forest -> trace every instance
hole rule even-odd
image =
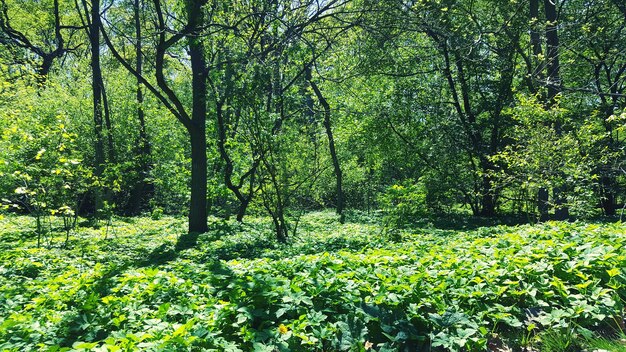
[[[621,223],[626,204],[626,2],[619,0],[0,0],[0,351],[626,351],[626,226]]]

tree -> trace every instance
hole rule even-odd
[[[147,200],[151,198],[153,191],[153,184],[149,180],[151,169],[151,148],[150,141],[148,136],[144,109],[143,106],[144,102],[143,89],[141,80],[137,79],[136,94],[136,111],[139,128],[137,147],[135,152],[138,160],[139,166],[138,176],[131,194],[127,211],[130,214],[138,214],[142,208],[146,207]],[[135,69],[138,75],[143,76],[143,46],[141,13],[143,6],[143,0],[134,0],[133,5],[133,14],[135,34]]]
[[[579,112],[578,120],[595,121],[597,135],[601,137],[584,152],[593,155],[596,162],[595,168],[600,181],[597,189],[601,207],[605,215],[616,215],[617,197],[622,187],[618,181],[620,172],[617,166],[623,158],[622,150],[623,146],[618,130],[620,125],[619,120],[614,118],[626,105],[624,93],[626,76],[626,54],[618,48],[626,45],[623,35],[626,23],[621,3],[612,1],[599,0],[589,3],[571,0],[563,11],[566,18],[572,18],[571,29],[563,34],[563,49],[566,60],[564,67],[564,74],[571,83],[571,87],[564,87],[565,93],[572,96],[571,101]],[[582,134],[581,138],[588,137]]]
[[[39,43],[35,41],[34,35],[28,34],[18,29],[13,25],[14,21],[10,14],[10,9],[7,0],[0,0],[0,44],[6,46],[11,50],[22,49],[38,57],[40,62],[36,64],[37,67],[38,79],[41,84],[45,82],[55,60],[60,58],[73,49],[66,46],[65,40],[61,32],[63,28],[73,28],[61,25],[61,12],[59,4],[59,0],[54,0],[52,8],[53,16],[52,28],[39,29],[45,33],[43,40],[37,38]],[[21,61],[21,54],[16,52],[14,56],[17,61]],[[15,4],[16,8],[21,4]],[[53,32],[52,36],[48,31]]]
[[[500,191],[494,187],[492,175],[499,167],[490,158],[505,146],[504,132],[510,123],[502,110],[512,102],[512,90],[515,84],[514,76],[516,63],[515,47],[522,31],[515,21],[520,10],[516,5],[485,1],[474,5],[461,2],[438,4],[428,2],[421,7],[417,7],[411,10],[417,15],[423,12],[417,23],[418,31],[428,36],[440,58],[438,68],[446,85],[445,93],[449,100],[440,102],[452,107],[460,133],[452,138],[460,138],[472,172],[472,189],[468,196],[474,215],[495,216]],[[464,23],[459,18],[471,19]],[[494,5],[499,11],[493,11]],[[478,18],[485,18],[481,22]]]
[[[323,123],[328,141],[329,151],[331,157],[336,180],[336,209],[337,213],[340,217],[340,221],[342,224],[345,220],[344,208],[345,206],[345,196],[342,188],[343,184],[343,175],[336,151],[331,122],[331,109],[330,105],[324,96],[316,83],[312,79],[311,71],[310,67],[306,67],[306,78],[323,108]]]
[[[207,143],[206,137],[207,95],[207,80],[208,69],[205,56],[202,31],[208,24],[204,13],[208,1],[200,0],[185,0],[183,13],[184,19],[184,27],[179,30],[169,28],[169,22],[166,22],[163,10],[163,3],[159,0],[154,0],[153,9],[156,20],[156,25],[154,29],[158,39],[154,49],[156,85],[152,84],[145,75],[130,64],[117,50],[103,27],[102,31],[105,41],[113,56],[131,73],[146,86],[149,91],[157,97],[185,128],[189,136],[191,151],[191,199],[189,213],[189,233],[179,239],[178,247],[184,249],[195,245],[198,235],[208,231],[207,220],[207,157],[206,153]],[[186,40],[189,57],[192,80],[191,84],[192,100],[191,107],[185,107],[182,100],[171,86],[166,77],[166,53],[184,39]]]
[[[90,64],[92,75],[92,88],[93,114],[94,134],[95,138],[94,143],[94,163],[95,169],[94,176],[97,178],[102,178],[104,174],[104,170],[107,157],[104,146],[104,126],[103,113],[104,109],[103,105],[106,100],[102,98],[105,94],[101,67],[100,64],[100,30],[101,26],[100,13],[100,0],[92,0],[89,7],[86,0],[82,0],[82,4],[85,16],[85,29],[88,35],[90,47]],[[101,189],[95,188],[94,193],[95,211],[97,212],[103,208],[104,204],[104,200]],[[109,157],[111,158],[113,151],[111,132],[109,128]],[[106,121],[111,121],[108,116]],[[106,126],[110,127],[110,122]]]

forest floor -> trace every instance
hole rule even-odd
[[[120,218],[93,224],[83,220],[67,239],[60,218],[43,224],[52,231],[40,237],[41,244],[38,248],[33,217],[7,215],[0,219],[0,351],[134,351],[449,351],[626,351],[624,322],[626,294],[626,225],[615,223],[550,222],[536,225],[487,226],[459,218],[443,226],[434,222],[410,229],[386,230],[379,219],[355,212],[342,226],[332,212],[305,213],[297,223],[297,230],[286,245],[275,241],[269,219],[249,217],[244,224],[212,218],[209,233],[200,236],[199,245],[190,250],[175,251],[176,238],[186,230],[185,219],[165,216],[154,220],[150,217]]]

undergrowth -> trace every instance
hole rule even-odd
[[[0,349],[8,351],[55,351],[78,350],[109,351],[151,350],[156,351],[478,351],[501,348],[536,351],[570,351],[621,348],[626,290],[626,226],[620,224],[548,223],[537,225],[484,227],[466,231],[415,229],[396,231],[392,237],[375,222],[349,222],[340,226],[331,212],[306,214],[301,220],[298,233],[286,245],[275,242],[267,219],[250,219],[244,225],[212,218],[209,233],[202,235],[196,249],[175,252],[176,237],[185,231],[184,221],[172,217],[115,219],[109,228],[79,227],[72,236],[68,246],[63,245],[61,232],[49,238],[37,249],[30,218],[7,216],[0,223]]]

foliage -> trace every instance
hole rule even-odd
[[[103,229],[80,228],[70,248],[38,249],[22,228],[29,218],[10,216],[1,221],[2,228],[0,331],[1,347],[6,350],[214,350],[300,350],[393,351],[405,349],[483,350],[497,338],[511,347],[519,343],[516,336],[528,334],[527,343],[538,347],[565,337],[556,331],[567,331],[576,346],[591,332],[620,328],[615,323],[623,318],[626,278],[624,225],[618,224],[549,223],[533,226],[481,228],[470,232],[402,231],[400,243],[388,243],[378,226],[353,223],[338,226],[331,212],[308,214],[302,219],[301,236],[290,245],[278,244],[267,220],[257,219],[243,226],[213,219],[210,233],[200,238],[200,247],[180,253],[173,250],[176,236],[184,232],[184,223],[173,218],[116,220],[111,227],[113,236],[104,241]]]
[[[64,227],[68,237],[75,224],[76,216],[88,192],[100,186],[100,181],[94,178],[91,170],[84,161],[84,155],[80,149],[77,135],[70,127],[71,119],[48,100],[51,96],[57,97],[59,87],[52,86],[42,93],[38,102],[25,102],[21,106],[13,105],[5,106],[0,115],[0,121],[8,122],[0,137],[0,142],[4,147],[3,186],[13,190],[2,200],[15,209],[33,214],[36,220],[36,230],[39,239],[48,231],[43,222],[45,216],[56,215],[65,218]],[[33,92],[28,88],[18,83],[13,86],[13,93],[6,98],[13,102]]]
[[[200,207],[193,226],[204,231],[205,213],[224,217],[266,214],[274,217],[277,236],[287,237],[298,226],[289,214],[338,206],[340,188],[347,208],[396,212],[393,226],[401,227],[426,215],[465,213],[489,217],[505,214],[537,218],[539,189],[549,191],[552,209],[567,208],[573,217],[616,216],[623,204],[626,187],[624,141],[625,78],[624,6],[617,0],[559,1],[556,23],[547,20],[551,2],[532,1],[458,0],[412,2],[345,0],[326,2],[253,1],[238,3],[191,0],[192,12],[180,2],[166,0],[113,2],[101,9],[100,42],[91,43],[85,21],[93,2],[0,0],[0,97],[2,136],[0,155],[0,199],[16,201],[14,174],[28,167],[52,168],[49,161],[31,162],[44,147],[51,160],[60,123],[73,141],[67,150],[83,171],[81,186],[72,186],[73,198],[80,197],[90,188],[81,213],[96,215],[106,199],[116,215],[138,214],[160,208],[165,214],[177,214]],[[406,187],[418,180],[422,189],[412,193],[421,199],[390,200],[393,185]],[[93,110],[94,91],[102,91],[102,118]],[[206,157],[207,167],[197,171],[192,187],[192,166]],[[195,115],[205,123],[186,123],[201,106],[206,112]],[[68,201],[54,201],[50,208],[72,207]],[[191,154],[192,138],[202,150]],[[93,83],[96,71],[102,73],[102,82]],[[100,53],[98,65],[90,60],[93,53]],[[190,197],[206,188],[206,196]]]
[[[383,221],[391,228],[402,228],[408,225],[417,223],[428,216],[428,210],[426,201],[427,197],[425,186],[422,182],[412,182],[409,179],[401,184],[396,184],[387,188],[386,192],[379,197],[379,203],[383,212],[385,217]]]
[[[532,214],[536,213],[536,195],[539,188],[551,189],[556,187],[562,189],[566,205],[579,217],[595,216],[592,190],[598,185],[599,177],[592,163],[600,159],[592,158],[587,151],[603,137],[603,133],[598,131],[592,122],[586,122],[576,126],[564,125],[569,111],[558,106],[547,109],[534,97],[520,96],[518,105],[508,111],[516,123],[509,136],[513,142],[491,158],[496,163],[502,165],[501,169],[494,173],[500,188],[509,188],[509,195],[519,203],[526,213]],[[617,157],[606,149],[599,153],[606,162]],[[559,126],[560,131],[555,130],[555,126]]]

